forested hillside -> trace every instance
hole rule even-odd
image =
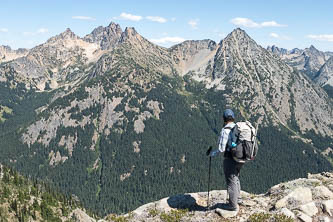
[[[67,196],[58,191],[50,187],[45,182],[34,180],[30,180],[20,175],[17,171],[0,164],[0,221],[5,222],[12,222],[16,221],[20,222],[29,221],[51,221],[49,222],[71,221],[72,215],[72,211],[80,206],[79,202],[71,196]]]

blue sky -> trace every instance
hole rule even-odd
[[[0,45],[8,45],[15,49],[20,47],[31,48],[62,32],[68,28],[81,37],[89,33],[95,28],[101,25],[106,26],[112,21],[121,25],[122,29],[126,27],[134,27],[141,35],[157,44],[167,47],[186,39],[211,39],[217,41],[222,39],[235,28],[239,27],[243,29],[258,43],[264,47],[274,44],[288,49],[309,47],[311,44],[323,51],[333,51],[333,0],[273,0],[269,1],[259,0],[226,1],[222,0],[167,0],[163,1],[151,0],[111,0],[107,1],[97,0],[93,1],[79,0],[56,0],[52,1],[42,0],[1,0],[0,27]]]

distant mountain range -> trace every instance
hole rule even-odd
[[[244,170],[244,189],[253,192],[262,192],[272,185],[288,179],[304,176],[309,172],[320,172],[331,168],[333,162],[331,148],[333,144],[332,99],[322,87],[331,84],[332,58],[329,53],[320,52],[314,48],[288,51],[274,46],[266,49],[259,45],[241,29],[236,29],[218,43],[211,40],[191,40],[166,48],[155,45],[142,36],[133,28],[122,29],[115,22],[106,27],[98,27],[82,38],[74,34],[70,29],[29,50],[12,50],[7,47],[0,48],[0,148],[1,161],[14,167],[26,175],[48,181],[64,191],[77,196],[88,207],[102,215],[112,212],[128,211],[145,203],[174,193],[197,192],[206,188],[207,159],[203,155],[209,145],[215,145],[222,123],[221,117],[224,109],[228,107],[234,109],[239,120],[247,119],[259,125],[260,154],[257,160]],[[212,173],[215,178],[221,178],[222,169],[218,164]],[[224,183],[215,179],[211,186],[219,187]]]
[[[295,48],[296,49],[289,50],[272,46],[267,47],[267,49],[277,55],[288,64],[293,67],[300,71],[304,72],[307,76],[321,86],[328,85],[333,86],[333,74],[332,70],[333,52],[324,52],[320,51],[312,45],[310,47],[303,50]]]

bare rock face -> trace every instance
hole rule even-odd
[[[316,84],[317,83],[321,86],[328,85],[333,86],[333,56],[331,57],[330,57],[320,69],[317,75],[314,80],[315,80]]]
[[[8,46],[5,46],[1,45],[0,48],[0,63],[5,62],[7,62],[27,55],[29,50],[20,48],[21,49],[13,50]]]
[[[224,204],[227,203],[227,194],[226,190],[214,191],[210,191],[210,204],[207,208],[207,192],[182,194],[165,198],[158,201],[146,204],[125,215],[119,216],[114,216],[114,218],[121,218],[130,221],[164,221],[165,218],[177,218],[182,221],[198,222],[227,220],[230,221],[246,221],[253,220],[259,216],[269,218],[291,219],[297,221],[328,221],[333,220],[333,199],[325,200],[326,196],[317,195],[313,195],[318,186],[328,186],[333,184],[333,173],[321,173],[323,174],[310,175],[306,178],[303,178],[279,184],[273,187],[265,194],[255,195],[242,191],[241,196],[243,201],[238,211],[232,212],[224,209]]]
[[[200,78],[204,78],[211,75],[212,69],[213,71],[214,58],[217,49],[217,45],[214,41],[210,40],[203,40],[197,41],[189,40],[191,41],[186,41],[170,48],[171,53],[181,75],[187,74],[191,71],[191,76],[200,80]]]
[[[70,216],[71,216],[71,220],[75,221],[76,222],[96,222],[96,220],[92,218],[88,215],[87,214],[87,213],[80,209],[77,209],[73,211]]]
[[[98,43],[100,46],[102,50],[109,50],[113,48],[119,43],[121,35],[122,35],[122,30],[120,26],[117,24],[112,22],[106,27],[100,26],[93,30],[90,34],[86,35],[83,39],[84,40],[91,43]]]

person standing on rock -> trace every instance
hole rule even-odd
[[[227,191],[229,198],[229,203],[222,208],[230,211],[238,211],[239,209],[238,203],[241,202],[240,193],[241,188],[240,187],[240,181],[239,179],[240,171],[243,165],[243,163],[236,162],[232,157],[231,151],[236,148],[236,143],[234,142],[238,137],[239,133],[237,127],[235,123],[235,117],[234,112],[230,109],[226,109],[223,114],[224,126],[221,131],[221,133],[218,142],[218,149],[211,152],[210,156],[215,156],[220,153],[224,153],[224,158],[223,165],[225,177],[227,185]]]

